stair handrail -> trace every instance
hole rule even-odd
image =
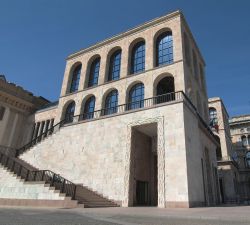
[[[16,150],[16,152],[15,156],[17,157],[22,154],[28,149],[33,146],[37,143],[41,141],[44,138],[42,137],[46,137],[52,135],[56,129],[56,128],[60,129],[60,128],[65,122],[65,120],[61,120],[60,122],[52,126],[52,127],[45,131],[41,134],[37,136],[37,137],[33,139],[29,142],[20,148]]]
[[[39,181],[44,181],[45,183],[49,183],[50,185],[54,187],[61,192],[66,194],[66,196],[70,196],[73,200],[76,199],[76,191],[77,185],[61,176],[61,175],[57,174],[52,171],[48,170],[31,170],[26,167],[13,157],[11,157],[1,152],[0,153],[0,163],[10,171],[12,172],[26,181],[30,181],[34,182]]]

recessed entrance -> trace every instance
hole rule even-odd
[[[131,162],[131,175],[132,189],[131,193],[133,196],[133,206],[158,206],[158,184],[157,177],[158,173],[157,160],[157,123],[151,123],[132,127],[131,154],[132,159]]]

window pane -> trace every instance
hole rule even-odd
[[[95,59],[91,65],[89,77],[88,87],[90,87],[94,86],[98,84],[99,71],[100,67],[100,58],[96,58],[98,59]]]
[[[73,72],[72,77],[71,85],[70,89],[70,93],[74,92],[78,90],[79,82],[80,78],[81,70],[82,65],[78,65],[80,66],[77,66]]]
[[[128,106],[128,110],[133,109],[140,108],[144,107],[144,85],[141,83],[137,83],[139,84],[134,85],[131,89],[129,93],[129,99]]]
[[[173,62],[173,47],[172,34],[171,32],[167,32],[165,33],[164,33],[157,38],[156,47],[156,55],[157,59],[156,60],[156,64],[157,66],[165,64],[169,64]]]
[[[120,77],[120,72],[121,56],[121,50],[118,50],[111,56],[110,61],[109,70],[108,81],[115,80],[119,79]]]
[[[145,70],[145,42],[143,41],[138,43],[134,46],[134,47],[132,51],[131,62],[131,74],[137,73]],[[140,65],[140,66],[137,65],[141,64]]]

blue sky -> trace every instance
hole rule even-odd
[[[65,58],[70,54],[97,42],[159,16],[178,9],[182,10],[189,24],[207,65],[206,70],[206,75],[209,97],[220,96],[224,101],[230,116],[241,114],[250,114],[250,12],[250,0],[211,0],[207,1],[195,0],[126,0],[122,1],[116,0],[38,0],[0,0],[0,74],[5,74],[8,80],[22,86],[36,95],[40,95],[53,101],[59,97],[65,66]]]

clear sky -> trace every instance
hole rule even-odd
[[[0,74],[5,74],[8,80],[21,86],[37,95],[41,95],[52,101],[58,100],[65,67],[65,60],[68,55],[83,48],[152,19],[161,16],[177,9],[182,10],[190,26],[191,30],[206,61],[206,75],[209,97],[220,96],[224,101],[230,116],[241,114],[250,114],[250,4],[250,0],[138,0],[34,0],[0,0]]]

